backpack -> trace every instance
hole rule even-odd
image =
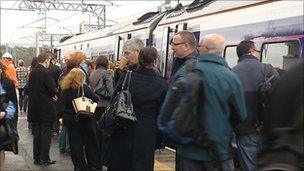
[[[257,115],[257,122],[256,126],[258,131],[260,131],[262,128],[264,122],[264,118],[267,114],[269,112],[270,98],[270,94],[273,88],[274,82],[277,79],[273,68],[271,64],[263,64],[263,71],[262,69],[263,75],[264,77],[262,82],[259,84],[257,94],[257,106],[258,110]]]
[[[171,96],[167,96],[165,101],[162,107],[160,117],[159,115],[158,124],[159,128],[173,140],[178,143],[182,144],[186,144],[193,143],[199,146],[203,146],[205,147],[215,143],[207,137],[209,136],[204,132],[204,111],[203,109],[205,97],[204,93],[203,78],[204,78],[202,70],[195,67],[197,62],[196,61],[192,61],[186,63],[187,72],[177,77],[170,88],[168,94]]]

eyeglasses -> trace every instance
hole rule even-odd
[[[185,42],[177,43],[171,42],[170,45],[173,46],[177,46],[183,44],[187,44]]]

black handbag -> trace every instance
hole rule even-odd
[[[129,92],[129,88],[131,77],[132,71],[127,71],[127,73],[124,78],[123,84],[121,89],[117,94],[112,100],[109,106],[106,107],[105,111],[98,122],[98,129],[104,133],[105,135],[110,136],[114,130],[121,127],[125,127],[125,128],[129,126],[133,123],[137,121],[137,118],[134,112],[133,106],[131,98],[131,93]]]
[[[137,118],[134,112],[133,105],[131,97],[131,94],[129,90],[132,72],[133,71],[127,71],[127,73],[124,79],[124,81],[121,90],[117,95],[117,102],[116,117],[119,119],[133,122],[137,121]]]

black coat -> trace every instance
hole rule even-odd
[[[304,95],[304,64],[303,61],[301,63],[296,65],[286,72],[279,80],[274,87],[271,97],[271,102],[269,115],[266,116],[264,125],[265,127],[264,131],[265,135],[264,148],[259,157],[259,165],[265,169],[274,168],[275,166],[282,165],[282,171],[284,166],[286,170],[303,170],[303,158],[304,154],[303,143],[303,129],[304,121],[303,123]]]
[[[110,139],[107,156],[107,160],[109,168],[124,170],[153,170],[155,145],[156,141],[156,118],[159,111],[167,90],[167,84],[164,78],[160,77],[157,71],[143,67],[139,67],[138,69],[133,70],[131,79],[130,88],[134,110],[138,120],[132,128],[121,130],[116,130]],[[120,79],[114,93],[115,95],[121,88],[125,74]]]
[[[55,84],[55,87],[58,88],[58,81],[61,74],[61,70],[60,67],[54,64],[50,63],[50,65],[48,69]]]
[[[28,121],[31,122],[54,122],[55,120],[55,105],[53,99],[52,99],[57,93],[54,82],[47,68],[46,68],[40,64],[38,64],[31,72],[29,76],[29,94],[28,115]]]

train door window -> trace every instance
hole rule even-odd
[[[76,50],[76,45],[74,45],[74,50]]]
[[[231,68],[234,67],[236,65],[237,65],[238,58],[237,54],[236,49],[237,46],[226,46],[224,53],[224,57],[226,61],[230,68],[231,66]]]
[[[111,55],[110,53],[108,57],[109,61],[114,62],[115,58],[114,54],[112,52]]]
[[[298,41],[294,40],[294,41],[279,42],[273,43],[267,43],[263,44],[262,49],[262,62],[264,63],[268,63],[280,69],[287,70],[293,65],[298,62],[300,61],[299,55],[300,51],[300,45]]]

